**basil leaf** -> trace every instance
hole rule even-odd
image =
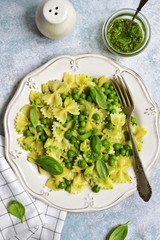
[[[97,160],[96,165],[96,169],[100,178],[104,180],[106,179],[106,178],[109,174],[108,168],[107,167],[104,161],[100,160]]]
[[[105,109],[107,108],[107,104],[105,95],[103,93],[98,86],[95,86],[94,88],[96,91],[96,102],[99,106],[100,108]]]
[[[89,92],[91,97],[95,103],[96,101],[96,92],[95,88],[90,88],[90,92]]]
[[[32,106],[30,110],[30,114],[29,117],[30,115],[30,120],[34,128],[36,128],[36,127],[38,123],[38,117],[37,110],[36,106]]]
[[[19,218],[23,224],[23,218],[25,214],[25,209],[23,205],[19,202],[15,200],[14,200],[10,202],[9,203],[7,207],[8,212],[13,215]]]
[[[124,240],[127,235],[128,231],[128,224],[130,222],[127,222],[127,223],[119,226],[114,229],[111,233],[108,239],[109,240]]]
[[[93,135],[91,138],[90,143],[92,151],[99,154],[101,151],[101,147],[102,147],[100,138],[96,135]]]
[[[53,158],[49,156],[43,156],[39,157],[36,161],[37,165],[38,165],[45,170],[50,173],[54,175],[59,175],[63,173],[63,169],[59,162],[57,161]]]

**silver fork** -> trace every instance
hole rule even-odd
[[[152,194],[152,190],[150,185],[148,181],[145,173],[143,167],[141,160],[139,156],[138,151],[136,146],[131,128],[131,123],[130,125],[131,119],[131,115],[134,109],[134,102],[133,102],[131,93],[123,77],[119,75],[114,78],[111,81],[116,91],[119,98],[120,104],[121,102],[122,109],[126,115],[128,126],[129,133],[132,146],[134,154],[135,164],[135,168],[137,180],[137,188],[140,196],[143,200],[147,202],[150,198]]]

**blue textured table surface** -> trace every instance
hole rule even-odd
[[[124,58],[113,55],[108,52],[102,41],[101,32],[102,26],[107,17],[114,11],[124,7],[131,8],[136,8],[139,2],[138,0],[107,0],[94,0],[90,1],[84,0],[70,0],[75,8],[77,16],[77,21],[73,32],[63,39],[57,40],[51,40],[42,36],[37,29],[35,23],[35,12],[37,5],[42,1],[38,0],[6,0],[4,1],[0,0],[0,6],[1,10],[0,19],[0,64],[1,68],[0,75],[0,122],[0,133],[4,136],[4,131],[2,122],[5,110],[17,87],[20,80],[28,73],[55,56],[63,54],[88,53],[97,53],[112,57],[124,65],[136,71],[144,80],[151,94],[154,98],[156,102],[160,105],[160,37],[160,23],[159,19],[160,5],[159,0],[155,0],[149,1],[143,9],[142,13],[147,17],[151,25],[152,35],[150,43],[144,52],[137,56],[129,58]],[[94,213],[68,213],[62,233],[62,240],[103,240],[111,228],[129,221],[129,231],[126,239],[131,240],[160,240],[160,168],[158,161],[154,168],[149,175],[149,180],[153,189],[153,194],[151,200],[147,203],[143,202],[139,197],[137,192],[116,206],[108,210]]]

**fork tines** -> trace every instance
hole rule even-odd
[[[118,75],[112,79],[111,80],[112,83],[115,88],[116,91],[119,98],[120,104],[121,102],[122,107],[133,107],[134,109],[134,105],[131,93],[122,75]]]

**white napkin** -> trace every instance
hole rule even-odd
[[[24,190],[4,157],[4,137],[0,136],[0,240],[9,240],[7,239],[14,240],[18,239],[21,240],[33,239],[44,240],[60,240],[60,238],[65,218],[66,218],[66,212],[58,210],[38,200],[31,197],[29,193]],[[25,213],[23,225],[20,219],[8,213],[7,208],[8,203],[12,200],[16,200],[20,202],[24,205],[25,209]]]

